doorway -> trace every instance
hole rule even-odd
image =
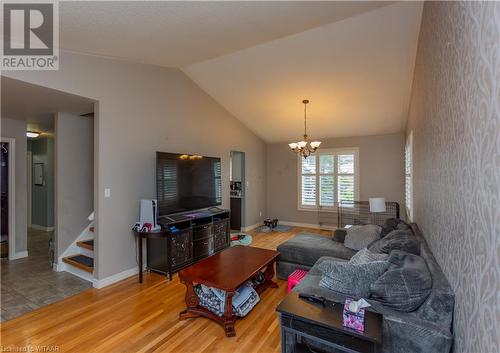
[[[15,258],[16,254],[15,249],[15,187],[15,140],[12,138],[2,138],[1,139],[1,195],[1,217],[0,221],[1,225],[0,253],[2,258]]]
[[[230,151],[230,196],[231,200],[230,204],[231,212],[231,229],[237,231],[244,230],[245,226],[245,153],[237,151]]]
[[[9,197],[8,188],[9,180],[8,175],[9,167],[8,163],[9,151],[9,144],[3,141],[1,144],[1,214],[0,218],[1,224],[1,245],[0,256],[4,258],[8,257],[9,253],[8,248],[9,243],[8,240],[9,233],[8,228],[9,224],[8,213],[9,215],[8,205],[8,201]]]

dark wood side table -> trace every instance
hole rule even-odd
[[[382,314],[365,311],[365,331],[361,332],[343,327],[343,304],[327,302],[325,305],[313,303],[300,298],[296,292],[290,292],[276,309],[280,315],[281,337],[281,353],[304,352],[310,351],[304,341],[317,343],[332,348],[337,352],[354,353],[375,353],[379,351],[382,340]]]
[[[138,242],[139,262],[139,282],[142,283],[143,281],[143,273],[142,269],[143,259],[143,248],[142,244],[144,239],[151,239],[166,238],[170,235],[170,231],[164,229],[154,232],[143,232],[133,231],[136,238]],[[167,247],[166,252],[167,250],[168,268],[168,274],[169,280],[172,280],[172,274],[170,256],[169,252],[171,247],[167,240]]]

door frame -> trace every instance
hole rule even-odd
[[[8,257],[10,261],[11,260],[16,259],[15,234],[15,221],[16,217],[15,198],[16,196],[15,189],[15,138],[9,138],[1,137],[1,142],[9,143],[8,158],[8,220],[9,224],[8,227],[9,235],[8,233],[9,251]]]
[[[28,200],[27,211],[27,222],[28,228],[31,228],[32,224],[32,189],[33,191],[32,178],[33,158],[32,151],[27,151],[27,196]]]

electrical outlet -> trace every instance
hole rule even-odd
[[[260,217],[262,217],[262,211],[260,211],[259,214]]]
[[[110,194],[111,194],[110,188],[105,188],[104,190],[104,194],[105,198],[110,198]]]

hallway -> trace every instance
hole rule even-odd
[[[28,249],[29,257],[11,261],[2,258],[1,265],[1,321],[5,321],[76,294],[92,287],[91,283],[66,272],[57,272],[53,271],[49,260],[48,247],[51,232],[28,229]]]

